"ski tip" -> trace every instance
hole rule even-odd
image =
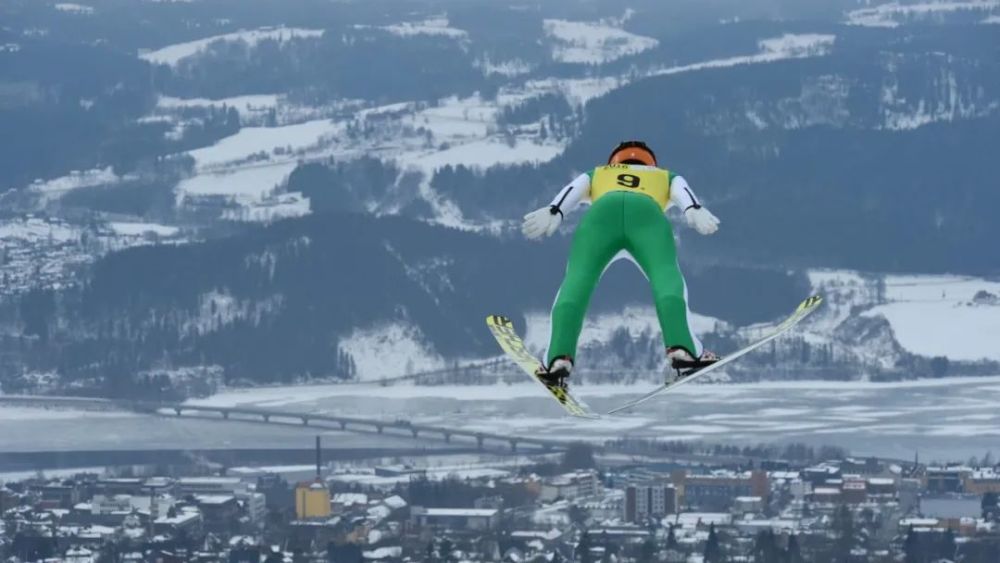
[[[507,317],[500,315],[487,315],[486,320],[487,324],[490,324],[500,326],[508,326],[512,325],[512,321]]]
[[[823,301],[823,297],[818,294],[811,296],[807,298],[799,305],[798,310],[801,311],[806,310],[813,309],[819,306]]]

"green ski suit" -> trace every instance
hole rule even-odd
[[[703,348],[690,327],[685,284],[677,262],[675,243],[671,224],[665,215],[665,208],[672,203],[684,209],[699,205],[685,180],[663,169],[634,165],[614,165],[601,167],[579,177],[560,192],[552,203],[561,212],[568,212],[587,199],[593,203],[576,228],[565,275],[552,309],[551,335],[547,358],[549,364],[560,355],[575,359],[578,341],[591,296],[601,276],[610,263],[623,251],[631,256],[649,280],[665,347],[682,346],[698,358]]]

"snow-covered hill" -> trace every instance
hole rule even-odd
[[[489,226],[470,220],[431,189],[430,182],[438,168],[462,165],[480,171],[493,167],[547,162],[559,156],[573,140],[571,130],[559,136],[546,119],[513,127],[499,122],[502,112],[551,94],[565,98],[571,107],[579,108],[591,100],[646,77],[825,55],[835,39],[833,35],[787,34],[759,41],[757,53],[678,66],[657,65],[642,71],[605,73],[597,76],[520,80],[511,76],[493,98],[448,96],[429,103],[416,101],[377,105],[347,100],[329,107],[303,107],[277,95],[244,96],[220,100],[161,98],[152,118],[169,121],[176,128],[184,126],[183,110],[194,107],[234,107],[253,124],[271,112],[279,121],[246,128],[209,146],[188,152],[196,161],[195,175],[177,185],[178,204],[198,205],[190,196],[209,195],[222,197],[251,211],[244,214],[229,210],[226,216],[271,220],[285,216],[267,212],[295,162],[341,160],[372,154],[422,175],[421,196],[433,210],[433,221],[450,226],[475,229]],[[558,47],[557,59],[605,62],[645,51],[657,44],[652,39],[634,36],[613,26],[616,22],[590,23],[546,20],[546,28]],[[199,51],[187,44],[163,49],[195,58]],[[583,30],[600,29],[602,34],[595,40],[581,43]],[[410,27],[404,29],[444,30],[448,27]],[[378,205],[380,209],[393,209],[391,200]],[[235,33],[232,40],[243,38]]]
[[[824,306],[793,332],[779,339],[773,348],[752,355],[721,374],[721,380],[734,376],[757,379],[812,379],[830,377],[853,380],[913,378],[927,374],[911,372],[913,356],[929,359],[939,357],[958,364],[971,362],[983,364],[974,373],[991,370],[986,362],[1000,362],[1000,289],[1000,282],[965,276],[863,274],[844,270],[816,270],[808,274],[814,293],[824,296]],[[616,313],[592,313],[585,322],[578,353],[579,370],[587,380],[656,380],[666,367],[654,306],[633,304]],[[417,327],[393,324],[359,331],[340,347],[351,354],[364,378],[396,376],[443,368],[450,362],[435,353]],[[731,348],[767,335],[774,322],[740,327],[693,312],[692,321],[696,334],[709,341],[722,339]],[[549,311],[536,311],[525,315],[524,339],[530,350],[540,357],[546,353],[550,326]],[[459,364],[479,364],[504,357],[462,358]],[[781,358],[782,368],[773,369],[774,358]],[[789,296],[789,312],[793,307],[798,296]],[[517,373],[510,363],[501,372]]]
[[[1000,361],[1000,282],[961,276],[886,276],[884,283],[885,302],[862,313],[865,317],[879,317],[887,319],[899,344],[910,353],[926,356],[942,356],[952,360],[973,361],[985,360]]]

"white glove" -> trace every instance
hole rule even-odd
[[[562,214],[556,206],[546,206],[525,215],[522,225],[522,232],[527,239],[538,239],[543,237],[552,235],[558,228],[562,220]]]
[[[702,235],[711,235],[717,231],[720,223],[719,219],[705,208],[700,206],[688,208],[685,212],[685,216],[689,225]]]

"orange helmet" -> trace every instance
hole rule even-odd
[[[637,164],[651,166],[657,166],[657,161],[654,153],[643,141],[624,141],[615,148],[610,155],[608,160],[608,164]]]

